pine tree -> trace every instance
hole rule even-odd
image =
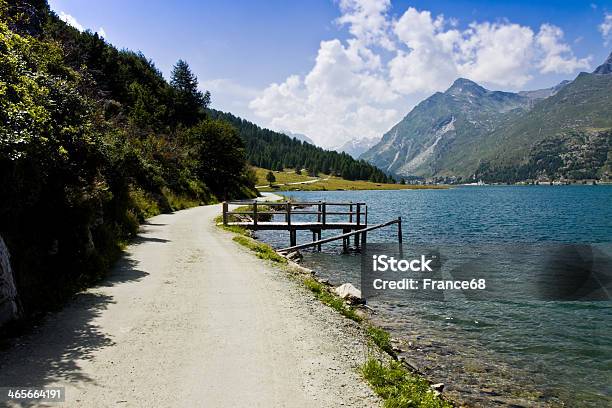
[[[182,124],[186,126],[190,126],[196,124],[205,117],[205,109],[210,105],[210,94],[207,90],[204,94],[198,88],[198,79],[192,72],[187,62],[183,60],[178,60],[172,71],[171,78],[171,85],[175,92],[175,99],[174,104],[176,124]]]
[[[272,187],[272,185],[276,180],[275,176],[272,171],[269,171],[267,175],[266,174],[266,179],[269,183],[269,186]]]

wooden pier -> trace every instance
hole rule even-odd
[[[351,236],[357,249],[367,241],[367,231],[394,224],[398,224],[398,239],[401,243],[401,217],[382,224],[368,226],[368,212],[366,203],[360,202],[327,202],[323,201],[313,202],[260,202],[254,201],[223,202],[223,224],[239,226],[252,230],[284,230],[289,231],[291,245],[278,251],[282,252],[309,247],[316,247],[320,252],[321,244],[342,239],[344,252],[348,252]],[[312,242],[297,245],[297,230],[312,231]],[[342,235],[321,239],[322,230],[337,230],[342,231]],[[245,211],[229,211],[229,205],[247,206]],[[275,216],[281,220],[274,220]]]

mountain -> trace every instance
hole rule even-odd
[[[388,172],[402,176],[421,176],[426,177],[446,175],[468,174],[476,168],[472,163],[464,161],[461,153],[486,135],[494,131],[509,120],[530,109],[533,103],[532,98],[513,93],[487,90],[476,83],[467,79],[460,78],[455,81],[450,88],[443,93],[438,92],[420,103],[397,124],[384,134],[380,142],[364,153],[361,157]]]
[[[554,95],[539,102],[532,109],[505,126],[490,134],[477,150],[471,153],[473,159],[478,157],[480,162],[475,172],[476,177],[491,181],[512,181],[541,178],[554,179],[580,179],[609,178],[612,174],[612,72],[606,73],[606,63],[591,73],[580,73],[577,78]]]
[[[360,156],[362,154],[368,150],[377,143],[381,139],[377,138],[365,138],[361,139],[353,139],[346,142],[339,146],[333,148],[333,150],[346,153],[352,156],[353,158],[358,159]]]
[[[447,178],[462,180],[482,179],[491,182],[498,181],[511,182],[529,179],[577,179],[608,178],[612,172],[612,139],[612,56],[592,73],[580,73],[574,81],[565,81],[552,88],[514,93],[490,91],[469,80],[459,78],[445,93],[436,93],[419,104],[405,117],[385,134],[380,142],[361,157],[393,174],[404,176]]]
[[[549,88],[527,91],[521,91],[517,93],[521,96],[524,96],[535,100],[540,99],[544,99],[553,95],[560,91],[564,87],[572,81],[565,80],[557,85]]]
[[[303,134],[299,133],[295,133],[288,131],[284,131],[281,133],[283,133],[290,137],[298,140],[304,142],[308,143],[315,146],[315,142],[307,136]]]
[[[596,69],[593,73],[596,74],[603,75],[612,74],[612,51],[611,53],[605,62],[597,68]]]

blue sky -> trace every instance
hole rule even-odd
[[[299,2],[279,1],[108,1],[51,0],[52,9],[76,26],[101,32],[107,40],[120,48],[139,50],[153,60],[166,76],[178,58],[188,60],[203,87],[212,91],[213,107],[233,112],[270,128],[306,134],[323,146],[335,146],[348,139],[380,136],[418,102],[434,92],[446,89],[457,76],[468,77],[491,89],[516,90],[551,86],[582,71],[589,71],[604,60],[612,49],[612,1],[466,1],[311,0]]]

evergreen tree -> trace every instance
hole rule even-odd
[[[187,62],[183,60],[178,60],[172,71],[170,83],[175,92],[174,108],[175,110],[175,119],[178,124],[182,124],[186,126],[194,125],[205,117],[205,110],[210,103],[210,92],[202,93],[198,88],[198,81],[196,76],[192,72]]]
[[[270,187],[272,187],[272,185],[276,180],[275,176],[272,171],[269,171],[266,176],[266,179],[269,183]]]

